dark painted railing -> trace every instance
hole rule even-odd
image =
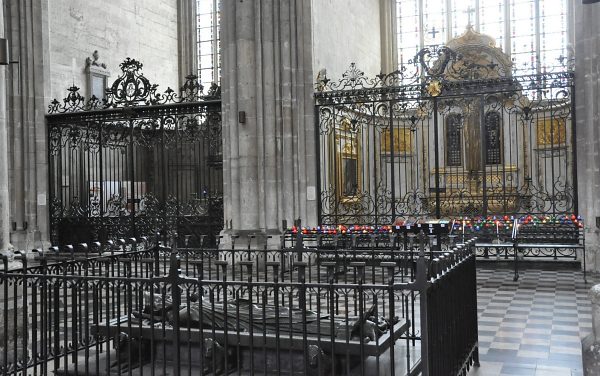
[[[46,374],[53,372],[58,375],[161,374],[183,375],[222,374],[235,371],[239,374],[381,375],[390,374],[458,375],[477,360],[477,329],[473,246],[471,241],[446,252],[426,252],[423,240],[419,248],[397,249],[372,248],[365,254],[349,256],[343,249],[326,251],[307,247],[299,236],[293,247],[275,250],[240,248],[225,250],[202,248],[167,247],[151,239],[130,239],[109,243],[56,248],[42,253],[33,266],[23,257],[23,268],[8,270],[8,259],[0,276],[0,288],[3,292],[0,341],[0,374]]]
[[[422,344],[424,368],[428,367],[424,374],[435,375],[465,375],[471,364],[479,365],[478,342],[477,311],[476,272],[474,255],[464,258],[458,257],[454,254],[444,254],[435,260],[429,267],[429,281],[419,280],[426,274],[418,269],[417,276],[418,282],[428,284],[426,295],[427,299],[421,299],[421,313],[426,325],[422,324],[423,336]]]

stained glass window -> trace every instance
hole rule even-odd
[[[425,45],[440,45],[445,43],[447,36],[448,26],[446,22],[446,7],[444,2],[437,0],[422,0],[423,12],[423,20],[424,42]]]
[[[420,39],[419,25],[420,21],[419,8],[419,0],[406,0],[402,2],[402,7],[398,1],[396,4],[396,15],[398,54],[398,60],[400,64],[409,67],[408,63],[416,54],[420,49],[421,44]],[[408,76],[414,72],[407,72]]]
[[[496,111],[490,111],[485,114],[484,122],[485,126],[486,165],[490,165],[501,164],[501,151],[500,128],[500,114]]]
[[[459,114],[449,114],[446,118],[446,166],[462,166],[462,145],[461,140],[462,116]]]
[[[220,0],[196,0],[197,4],[197,33],[198,49],[198,73],[201,82],[206,90],[214,82],[220,84],[220,33],[219,29],[220,19],[220,14],[219,10],[220,4]]]
[[[479,0],[479,32],[492,36],[496,39],[496,46],[505,49],[505,21],[503,16],[505,11],[504,0]]]
[[[542,70],[552,70],[559,66],[562,58],[568,56],[567,47],[569,38],[567,34],[567,28],[564,26],[567,25],[568,5],[567,1],[563,0],[558,0],[549,5],[548,1],[540,3],[540,58]]]
[[[469,24],[476,26],[476,0],[451,0],[451,23],[452,37],[456,37],[460,35],[464,32],[467,25]]]
[[[541,73],[545,71],[565,68],[565,58],[568,54],[569,28],[569,9],[571,2],[567,0],[396,0],[399,64],[406,63],[408,50],[413,57],[414,51],[433,44],[444,44],[451,38],[461,35],[469,23],[476,30],[496,38],[496,46],[501,48],[512,57],[514,74],[519,75]]]
[[[536,32],[535,0],[511,0],[510,5],[511,27],[510,26],[511,49],[511,55],[515,69],[522,74],[531,74],[537,71]]]

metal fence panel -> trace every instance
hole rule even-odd
[[[142,63],[127,58],[121,65],[121,74],[107,91],[106,98],[100,100],[94,97],[86,102],[76,87],[72,87],[63,102],[53,101],[49,108],[48,122],[51,239],[54,245],[153,234],[157,232],[195,235],[194,241],[199,241],[201,235],[209,235],[212,242],[222,227],[222,154],[220,89],[215,85],[205,94],[196,77],[191,75],[178,94],[169,89],[163,94],[141,74]]]
[[[560,214],[577,212],[574,122],[573,74],[569,71],[515,77],[495,66],[469,60],[447,47],[428,47],[415,56],[412,68],[369,79],[353,64],[338,82],[323,78],[317,83],[316,102],[316,131],[318,135],[319,221],[323,224],[390,224],[400,218],[482,216],[502,214]]]

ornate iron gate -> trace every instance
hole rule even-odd
[[[213,238],[223,227],[222,188],[222,156],[220,87],[212,86],[206,95],[196,76],[190,75],[178,94],[169,88],[163,94],[141,74],[142,63],[128,58],[120,66],[122,72],[107,91],[103,100],[93,97],[86,102],[75,86],[71,87],[67,96],[62,102],[55,100],[51,103],[47,117],[49,161],[51,242],[55,245],[161,233],[166,234],[176,232],[180,235],[196,235],[189,238],[193,243],[200,240],[202,235],[209,235]]]
[[[447,46],[425,48],[406,66],[394,73],[369,79],[353,64],[338,82],[318,76],[316,100],[319,181],[320,195],[319,218],[323,224],[392,224],[397,218],[496,215],[528,213],[553,214],[577,212],[573,76],[569,70],[519,77],[511,75],[510,60],[493,46],[487,49],[471,45],[456,44],[456,51]]]

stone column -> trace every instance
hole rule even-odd
[[[582,351],[584,374],[585,376],[600,375],[600,284],[597,284],[590,289],[589,296],[592,302],[592,318],[593,332],[582,340]]]
[[[0,253],[11,255],[13,248],[10,242],[10,207],[9,186],[8,163],[8,133],[6,93],[7,95],[6,78],[6,66],[0,66]],[[1,5],[0,10],[0,38],[5,38],[4,32],[5,28],[4,15],[4,1],[0,0]]]
[[[50,82],[49,36],[48,17],[48,0],[33,0],[25,2],[8,2],[4,9],[7,13],[4,18],[10,46],[14,59],[19,61],[18,65],[10,65],[8,76],[8,101],[9,155],[9,165],[11,201],[11,220],[14,224],[14,229],[11,233],[11,241],[18,249],[27,250],[49,246],[48,222],[49,218],[47,197],[48,185],[46,130],[45,116],[49,102]]]
[[[178,14],[177,21],[178,28],[179,72],[179,86],[185,84],[185,77],[192,73],[196,74],[197,66],[197,47],[196,0],[177,0],[177,10]]]
[[[576,128],[578,183],[579,210],[585,221],[587,264],[588,271],[600,271],[600,258],[598,254],[600,250],[600,230],[596,224],[596,218],[600,216],[600,87],[600,22],[600,3],[585,5],[579,0],[574,2],[575,48],[575,73]]]
[[[304,223],[316,223],[316,199],[314,195],[316,183],[313,89],[311,26],[311,6],[309,1],[295,0],[281,2],[276,0],[258,0],[254,1],[222,1],[222,26],[221,31],[222,63],[224,209],[225,235],[276,235],[281,233],[283,219],[289,227],[294,219],[301,218]]]
[[[380,0],[380,18],[381,40],[381,71],[387,74],[396,71],[398,68],[397,44],[396,17],[396,4],[389,0]]]

